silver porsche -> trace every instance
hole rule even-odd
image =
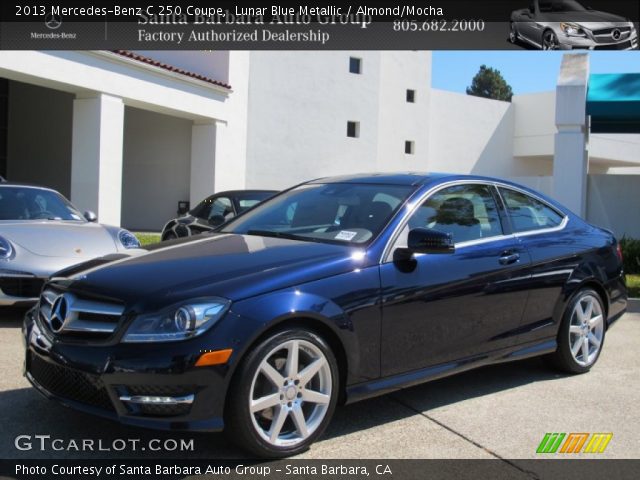
[[[58,192],[47,188],[6,182],[0,178],[0,306],[15,305],[28,305],[36,302],[44,281],[53,273],[81,262],[110,254],[127,252],[132,253],[141,246],[136,237],[125,229],[98,224],[96,216],[91,212],[82,213]]]

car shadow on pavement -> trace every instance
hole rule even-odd
[[[428,415],[430,410],[477,397],[494,394],[535,382],[561,379],[569,376],[550,369],[539,357],[484,367],[402,390],[380,397],[338,408],[325,438],[331,438],[370,428],[374,428],[388,422],[392,422],[423,413]]]
[[[230,444],[223,434],[213,433],[172,432],[149,430],[126,426],[67,408],[43,397],[32,388],[22,388],[0,392],[0,411],[12,413],[5,416],[3,422],[3,433],[0,438],[0,458],[74,458],[154,458],[229,459],[246,458],[246,453]],[[388,423],[408,418],[438,407],[480,396],[493,394],[533,382],[551,380],[563,377],[543,367],[540,361],[535,359],[483,368],[347,406],[338,407],[328,430],[322,439],[328,440],[354,432],[383,426]],[[49,435],[66,443],[72,439],[79,443],[84,439],[94,440],[94,451],[80,451],[74,450],[54,451],[50,449],[42,451],[34,435]],[[193,451],[149,451],[148,442],[157,439],[161,440],[193,441]],[[20,451],[14,443],[19,435],[31,435],[33,449]],[[113,450],[114,440],[136,441],[138,446],[135,451],[130,448],[120,451]]]

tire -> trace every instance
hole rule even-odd
[[[595,291],[589,288],[578,291],[567,305],[558,333],[558,349],[547,358],[552,366],[564,372],[576,374],[585,373],[589,371],[597,361],[604,345],[606,329],[606,314],[600,295]]]
[[[326,342],[317,334],[307,330],[294,328],[275,333],[249,352],[236,373],[229,392],[225,417],[226,432],[238,446],[260,457],[281,458],[297,454],[305,450],[323,433],[330,421],[337,403],[339,386],[339,370],[334,354]],[[297,369],[292,354],[297,351]],[[305,379],[300,376],[306,372]]]
[[[178,238],[176,234],[172,231],[169,231],[164,235],[163,240],[166,241],[173,240]]]
[[[542,50],[555,50],[559,49],[559,43],[556,33],[551,30],[547,30],[543,33],[542,44]]]
[[[515,44],[518,42],[518,35],[517,28],[515,22],[511,22],[510,24],[509,41],[510,43]]]

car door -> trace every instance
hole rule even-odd
[[[382,352],[381,369],[384,376],[449,362],[503,348],[513,345],[527,296],[526,281],[528,276],[529,258],[521,243],[504,228],[504,210],[493,185],[463,183],[443,188],[432,194],[418,207],[402,229],[381,268],[382,306],[383,316],[381,342]],[[413,260],[394,259],[393,251],[406,245],[408,230],[420,227],[452,233],[456,253],[414,255]]]
[[[537,43],[539,43],[538,37],[540,36],[538,26],[535,20],[536,16],[536,10],[534,2],[531,3],[528,9],[522,10],[517,14],[517,27],[521,36],[530,41]]]
[[[531,268],[530,293],[523,316],[520,343],[539,340],[555,335],[557,327],[553,322],[554,310],[563,294],[563,289],[580,260],[574,252],[587,249],[588,245],[579,245],[584,234],[565,228],[569,219],[562,213],[542,200],[524,192],[501,186],[499,191],[505,205],[514,234],[518,237],[521,243],[528,251],[532,261]]]

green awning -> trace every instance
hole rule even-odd
[[[591,133],[640,133],[640,73],[631,73],[629,74],[594,74],[590,75],[587,99],[587,114],[591,116]]]

